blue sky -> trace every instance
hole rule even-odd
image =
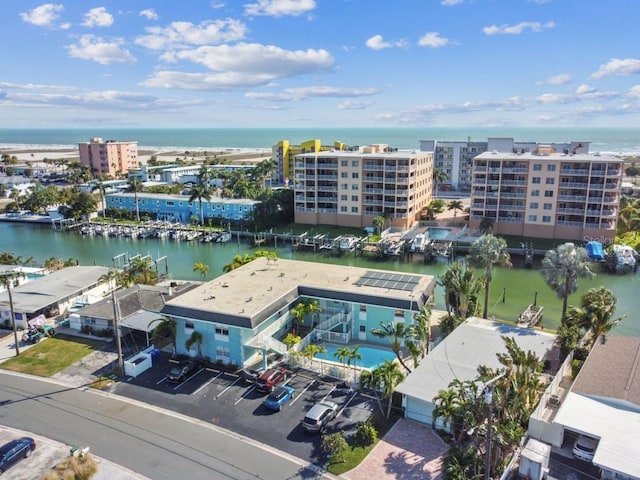
[[[121,127],[426,127],[520,126],[637,127],[640,123],[640,34],[636,24],[640,13],[639,0],[132,0],[77,0],[48,3],[22,0],[0,2],[1,19],[0,128]]]

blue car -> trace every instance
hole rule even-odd
[[[276,411],[280,411],[286,403],[293,399],[294,395],[294,388],[286,385],[278,387],[265,399],[264,403],[265,407]]]
[[[0,447],[0,473],[4,472],[24,458],[29,457],[35,448],[35,441],[29,437],[24,437],[19,439],[13,440]]]

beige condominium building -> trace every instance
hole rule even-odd
[[[352,147],[343,151],[323,151],[296,155],[293,164],[293,187],[295,191],[295,223],[324,224],[354,227],[371,227],[374,217],[385,216],[387,226],[409,228],[419,216],[420,212],[432,200],[433,152],[398,150],[383,143],[362,147]]]
[[[137,141],[125,141],[105,140],[96,137],[87,142],[79,143],[79,148],[80,164],[89,166],[94,174],[98,175],[102,174],[114,176],[124,175],[131,169],[139,168],[138,149]]]
[[[538,238],[585,241],[593,239],[607,243],[614,238],[619,204],[624,160],[609,155],[589,154],[589,142],[573,142],[559,152],[553,145],[538,144],[532,151],[526,152],[503,149],[484,152],[474,158],[470,214],[470,228],[477,228],[493,224],[493,233]]]

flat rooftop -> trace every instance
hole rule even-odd
[[[530,152],[522,153],[486,151],[474,157],[474,160],[482,159],[485,160],[510,160],[547,161],[578,162],[604,162],[609,163],[613,162],[622,164],[625,161],[613,155],[594,153],[588,153],[566,154],[561,152],[557,152],[549,154],[539,154]]]
[[[391,308],[416,310],[424,292],[430,297],[435,287],[435,280],[431,275],[410,274],[354,267],[280,259],[269,259],[262,257],[168,301],[163,309],[163,313],[244,327],[253,328],[288,306],[300,295],[385,306]]]

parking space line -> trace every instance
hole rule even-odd
[[[197,375],[205,369],[202,368],[196,372],[186,379],[174,387],[174,391],[181,387],[183,385],[191,379],[195,377]]]
[[[321,401],[325,401],[331,394],[336,388],[336,387],[334,384],[333,386],[329,392],[323,397]]]
[[[160,385],[159,384],[166,381],[168,377],[166,374],[165,376],[158,381],[157,380],[156,385]]]
[[[243,399],[247,397],[254,389],[255,391],[255,386],[252,386],[240,397],[234,403],[234,405],[236,405]]]
[[[316,379],[312,379],[312,381],[301,391],[303,392],[298,393],[296,396],[290,403],[291,404],[295,403],[307,390],[313,386],[316,381]]]
[[[214,398],[217,399],[221,396],[226,392],[234,385],[239,381],[241,380],[241,377],[238,377],[233,383],[228,386]]]
[[[209,385],[218,378],[225,373],[221,371],[214,377],[213,377],[202,385],[201,387],[196,390],[193,394],[197,394],[203,389]],[[207,371],[215,372],[215,370],[213,370],[207,369]]]
[[[350,398],[348,400],[338,412],[336,415],[336,418],[338,418],[344,411],[354,399],[358,394],[358,392],[354,392]]]

